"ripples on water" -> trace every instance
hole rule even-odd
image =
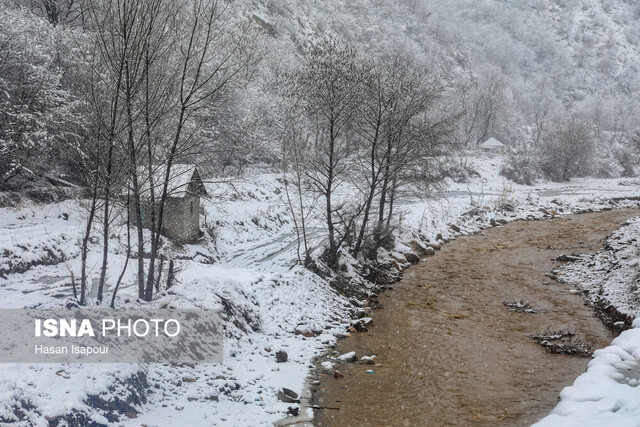
[[[448,244],[435,256],[407,271],[402,281],[380,298],[386,308],[374,313],[375,326],[367,333],[357,334],[340,342],[337,349],[340,353],[356,350],[359,357],[375,354],[377,366],[356,365],[339,367],[346,377],[337,380],[327,374],[314,397],[317,404],[340,407],[340,410],[317,411],[316,424],[341,426],[384,425],[529,425],[548,413],[556,404],[559,392],[585,370],[589,359],[548,353],[529,338],[548,329],[573,329],[594,348],[606,346],[613,337],[577,295],[569,294],[567,285],[557,284],[541,285],[549,279],[543,275],[554,267],[553,259],[561,253],[582,252],[598,248],[599,241],[616,229],[627,219],[638,215],[638,211],[622,210],[574,216],[569,220],[518,222],[486,231],[484,235],[461,238]],[[524,301],[546,312],[537,314],[515,313],[504,308],[502,301]],[[365,374],[366,369],[373,369],[375,374]]]

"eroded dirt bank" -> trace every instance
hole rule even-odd
[[[601,240],[618,228],[627,219],[640,214],[637,210],[618,210],[531,222],[514,222],[503,227],[486,230],[484,234],[461,238],[444,246],[436,255],[408,270],[400,283],[379,299],[384,308],[374,312],[374,325],[368,332],[356,334],[340,342],[336,348],[341,354],[355,350],[358,357],[376,355],[376,366],[357,364],[335,365],[346,377],[337,379],[327,372],[314,394],[314,404],[339,408],[316,410],[316,425],[329,426],[396,425],[529,425],[545,415],[555,406],[559,392],[585,370],[590,358],[549,353],[529,337],[550,330],[571,330],[595,349],[607,346],[614,336],[595,316],[593,310],[585,305],[581,296],[569,292],[571,287],[555,282],[544,275],[558,263],[553,260],[562,253],[583,253],[599,249]],[[508,311],[503,302],[527,302],[540,313],[531,314]]]

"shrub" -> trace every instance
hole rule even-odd
[[[510,154],[507,158],[505,163],[501,169],[500,174],[510,180],[518,184],[527,185],[533,185],[543,177],[539,162],[533,154]]]
[[[473,165],[466,159],[460,159],[458,160],[452,160],[442,165],[440,172],[443,178],[448,177],[457,183],[463,183],[470,182],[471,178],[480,176]]]
[[[613,153],[618,163],[622,169],[621,175],[624,177],[634,177],[638,175],[638,168],[639,158],[638,154],[634,150],[634,149],[628,146],[619,145],[615,148]]]
[[[586,121],[573,117],[566,120],[557,120],[548,138],[543,141],[539,151],[541,169],[545,177],[556,182],[567,181],[573,177],[588,175],[592,169],[591,164],[593,156],[595,138],[592,130],[593,126]]]
[[[593,158],[592,165],[592,175],[598,178],[617,178],[621,177],[625,169],[614,155],[601,149]]]

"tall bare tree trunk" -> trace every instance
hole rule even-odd
[[[79,305],[85,305],[86,301],[85,297],[86,293],[87,281],[86,268],[88,249],[88,243],[90,236],[92,226],[97,206],[97,194],[92,197],[91,207],[90,209],[84,236],[83,237],[81,253],[81,277],[80,294],[80,298]]]
[[[374,134],[372,140],[369,155],[370,178],[369,187],[369,191],[366,198],[363,213],[363,218],[353,251],[356,255],[360,252],[367,228],[371,209],[376,192],[378,188],[380,168],[376,168],[376,161],[378,145],[378,141],[380,132],[380,125],[381,113],[379,113],[375,128]]]
[[[145,272],[144,259],[144,238],[142,216],[142,205],[140,188],[137,168],[138,160],[134,132],[134,120],[132,106],[132,90],[130,78],[130,71],[127,64],[125,67],[125,96],[127,120],[127,143],[129,154],[129,168],[131,187],[133,195],[137,233],[137,257],[138,270],[137,274],[138,280],[138,292],[139,298],[144,299]]]
[[[108,144],[107,165],[105,174],[104,193],[104,209],[103,232],[103,257],[97,298],[100,303],[103,298],[103,291],[105,283],[106,273],[108,261],[110,218],[110,202],[113,167],[113,156],[115,141],[115,132],[118,110],[118,103],[121,80],[121,72],[118,79],[111,119]]]
[[[128,193],[126,206],[127,218],[126,226],[127,228],[127,249],[126,254],[125,263],[119,276],[114,288],[112,295],[110,306],[111,308],[115,308],[115,301],[118,290],[122,280],[126,272],[131,254],[131,235],[130,230],[131,226],[130,213],[130,193]]]
[[[109,240],[110,220],[109,221],[110,213],[110,190],[113,152],[113,142],[111,142],[108,152],[107,163],[107,167],[105,177],[104,200],[103,239],[103,257],[97,297],[98,302],[102,301],[108,261]]]
[[[88,247],[91,231],[97,208],[99,174],[101,153],[98,146],[96,153],[94,181],[92,191],[92,197],[85,231],[82,242],[81,255],[81,272],[80,295],[79,305],[85,305],[86,301],[86,294],[87,280],[86,267],[88,251]]]
[[[387,218],[386,223],[386,230],[389,230],[391,226],[391,221],[393,217],[394,211],[394,203],[396,198],[397,184],[397,177],[398,176],[394,175],[392,182],[391,190],[389,200],[389,209]]]
[[[385,216],[385,211],[387,199],[387,195],[390,181],[391,165],[391,153],[393,146],[392,141],[392,137],[389,135],[387,138],[387,145],[384,157],[384,170],[381,190],[379,202],[377,232],[382,234],[383,228],[383,224]]]

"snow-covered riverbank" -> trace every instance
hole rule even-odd
[[[312,360],[345,333],[350,314],[356,309],[347,298],[334,291],[329,284],[297,263],[295,231],[288,214],[280,174],[263,170],[232,184],[211,185],[212,200],[205,203],[206,221],[214,237],[199,245],[169,246],[165,248],[178,258],[178,283],[169,291],[161,292],[152,305],[182,308],[221,308],[225,316],[226,339],[224,363],[218,365],[176,366],[150,365],[4,365],[0,367],[0,420],[24,420],[37,425],[75,413],[99,423],[114,419],[133,425],[268,425],[284,417],[290,405],[277,400],[277,391],[283,386],[300,393]],[[435,242],[439,234],[444,239],[473,232],[500,222],[636,204],[628,201],[611,202],[612,198],[631,198],[640,196],[636,179],[578,179],[565,184],[544,183],[533,187],[515,185],[498,175],[501,157],[485,157],[472,161],[480,174],[468,183],[450,183],[444,193],[427,201],[406,199],[401,207],[403,213],[398,228],[398,253],[392,255],[398,260],[412,240]],[[79,271],[78,244],[84,221],[82,203],[70,202],[0,209],[1,267],[6,271],[6,278],[0,278],[0,307],[62,307],[70,301],[69,271]],[[118,226],[110,244],[113,252],[108,278],[115,282],[124,258],[125,227]],[[129,269],[118,296],[118,307],[137,307],[133,268]],[[101,242],[97,238],[91,245],[89,262],[91,278],[99,276]],[[144,394],[135,403],[126,385],[135,374],[144,373]],[[131,408],[115,411],[96,404],[92,395],[106,402],[126,401]],[[319,224],[310,224],[313,247],[324,243]],[[31,266],[23,273],[11,273],[13,266],[22,264]],[[277,363],[276,351],[286,351],[287,362]],[[54,254],[56,265],[38,261]],[[56,375],[61,369],[68,374]]]
[[[640,319],[636,319],[633,324],[633,328],[625,331],[607,347],[596,351],[586,373],[579,376],[572,386],[565,388],[560,395],[561,401],[548,417],[539,422],[535,426],[584,426],[611,427],[637,425],[640,419],[640,390],[638,386],[640,378]]]
[[[637,425],[640,421],[640,316],[640,291],[638,287],[638,266],[640,262],[640,220],[636,219],[630,221],[608,239],[604,250],[579,262],[568,265],[563,271],[565,280],[569,283],[588,291],[588,299],[604,308],[612,307],[622,314],[634,319],[631,329],[624,331],[608,347],[596,351],[587,371],[578,377],[573,385],[564,389],[560,396],[561,400],[552,413],[536,425],[543,426],[616,426]],[[631,321],[617,320],[616,327],[623,327]]]

